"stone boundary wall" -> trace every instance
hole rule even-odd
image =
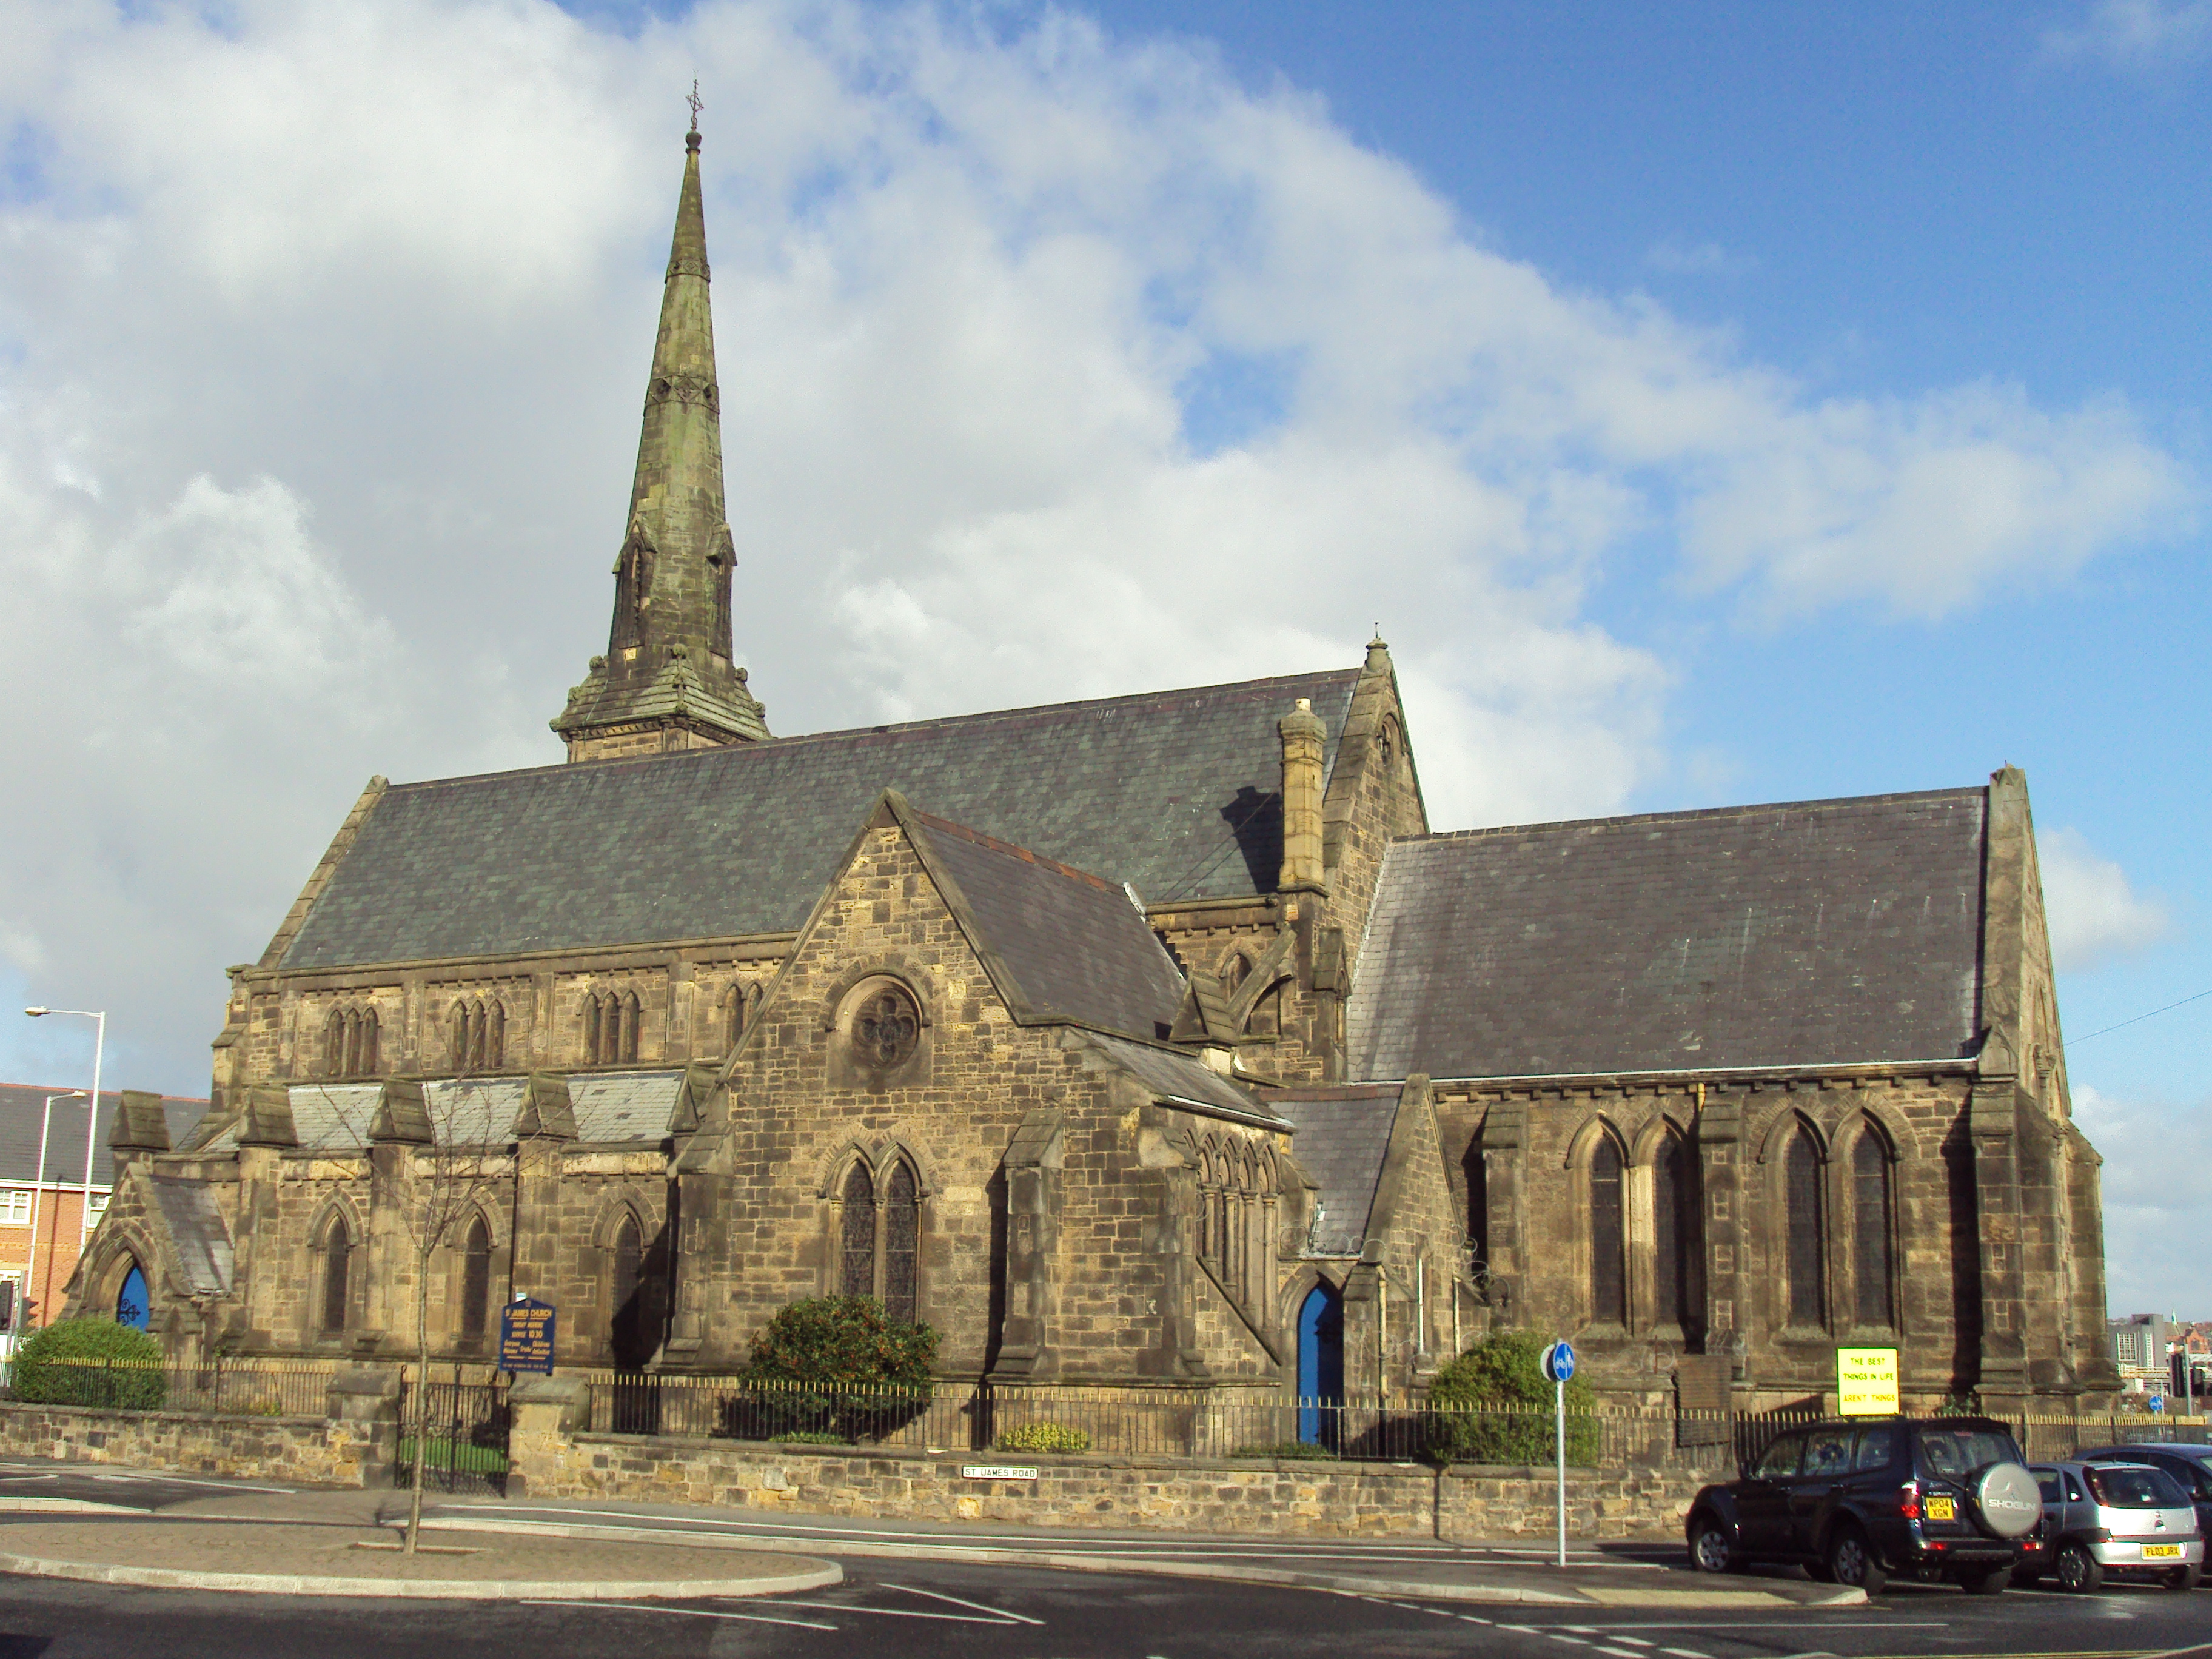
[[[1556,1525],[1555,1480],[1550,1469],[1457,1466],[1441,1471],[1424,1466],[1291,1460],[1010,1455],[903,1455],[873,1449],[567,1433],[532,1423],[519,1411],[510,1448],[509,1496],[733,1506],[796,1514],[1293,1536],[1440,1539],[1449,1541],[1551,1536]],[[1701,1479],[1659,1472],[1569,1470],[1567,1503],[1570,1536],[1587,1541],[1679,1534]],[[1035,1481],[968,1478],[963,1468],[977,1466],[1035,1468]]]
[[[108,1464],[201,1474],[352,1487],[389,1486],[397,1453],[396,1433],[387,1424],[310,1417],[276,1417],[112,1410],[0,1401],[0,1450],[16,1455]]]

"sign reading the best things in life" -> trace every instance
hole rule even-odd
[[[1893,1415],[1899,1411],[1898,1349],[1891,1347],[1838,1347],[1837,1353],[1840,1415]]]
[[[508,1371],[550,1374],[553,1369],[556,1310],[552,1304],[532,1298],[520,1298],[502,1309],[499,1367]]]

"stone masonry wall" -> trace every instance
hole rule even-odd
[[[1443,1470],[1406,1465],[1151,1457],[1029,1456],[898,1456],[870,1450],[527,1431],[518,1423],[509,1492],[534,1498],[730,1505],[774,1512],[1061,1527],[1148,1527],[1259,1535],[1440,1538],[1449,1541],[1547,1535],[1555,1524],[1555,1483],[1549,1470],[1471,1466]],[[1702,1477],[1658,1472],[1569,1472],[1570,1534],[1584,1540],[1676,1535]],[[1033,1467],[1035,1481],[968,1478],[963,1467]]]
[[[178,1413],[111,1411],[0,1401],[0,1450],[9,1455],[246,1479],[278,1479],[310,1485],[351,1487],[388,1484],[396,1448],[389,1427],[320,1418],[209,1415]]]

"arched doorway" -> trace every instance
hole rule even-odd
[[[150,1323],[150,1304],[146,1278],[140,1265],[133,1260],[118,1292],[115,1316],[118,1323],[141,1330],[149,1330]]]
[[[1342,1304],[1340,1291],[1325,1280],[1316,1284],[1302,1304],[1297,1321],[1298,1407],[1297,1437],[1303,1443],[1334,1446],[1338,1440],[1341,1415],[1334,1408],[1343,1400]]]

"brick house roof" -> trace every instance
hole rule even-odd
[[[795,931],[833,874],[852,830],[885,788],[977,830],[1136,890],[1148,901],[1249,896],[1273,890],[1280,855],[1280,746],[1275,722],[1304,696],[1329,730],[1324,765],[1333,764],[1358,669],[774,740],[642,759],[561,766],[394,787],[385,792],[281,958],[284,970]]]
[[[45,1098],[68,1092],[68,1085],[0,1084],[0,1182],[30,1184],[38,1181],[38,1157]],[[56,1100],[52,1112],[45,1175],[46,1183],[82,1184],[85,1177],[85,1125],[81,1102]],[[119,1092],[103,1090],[100,1097],[97,1151],[93,1165],[93,1186],[106,1188],[112,1179],[112,1138],[119,1114]],[[207,1109],[206,1099],[163,1097],[162,1104],[173,1146],[181,1146]]]
[[[1405,839],[1389,848],[1347,1012],[1348,1067],[1359,1078],[1539,1076],[1942,1059],[1972,1054],[1978,1039],[1985,789],[1971,788],[1495,829]]]

